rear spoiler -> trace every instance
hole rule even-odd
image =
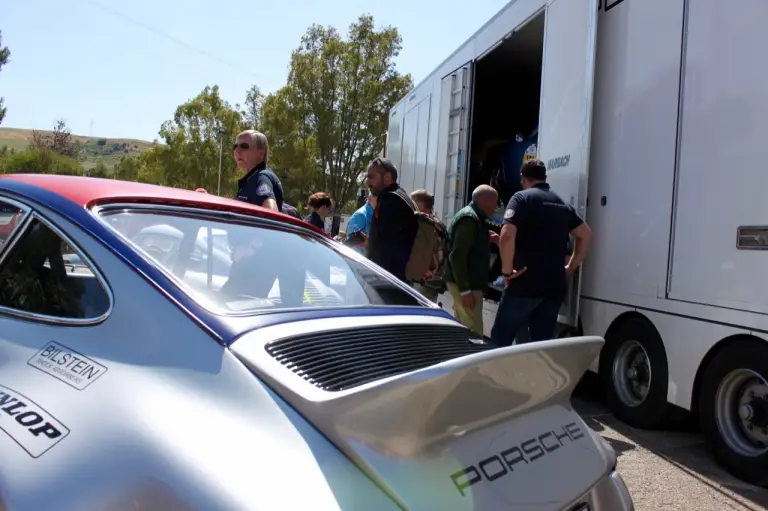
[[[361,442],[369,448],[397,457],[407,457],[439,451],[444,442],[536,410],[554,405],[570,408],[570,398],[574,388],[597,355],[604,342],[600,337],[582,337],[563,340],[555,340],[497,349],[467,356],[380,382],[336,398],[320,401],[305,401],[298,407],[321,429],[335,432],[346,442]]]
[[[231,346],[232,351],[251,368],[271,387],[340,447],[363,444],[368,448],[396,457],[407,457],[439,450],[443,442],[539,409],[557,405],[570,409],[570,397],[574,388],[600,351],[605,340],[594,336],[552,340],[494,349],[454,359],[422,369],[366,384],[349,390],[330,392],[318,389],[272,358],[264,348],[268,342],[320,327],[321,323],[316,320],[301,323],[318,325],[300,325],[296,323],[259,329],[243,336]],[[396,322],[416,319],[392,316],[365,319],[371,324]],[[451,324],[451,319],[429,318],[430,322]]]

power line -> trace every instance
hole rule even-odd
[[[169,40],[179,45],[216,61],[242,73],[254,78],[259,78],[258,76],[237,66],[236,65],[206,51],[183,41],[159,29],[150,26],[93,0],[82,0],[88,3],[112,14],[128,22],[138,26],[156,35]]]

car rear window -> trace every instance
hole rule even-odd
[[[287,309],[321,307],[356,307],[377,305],[396,306],[423,306],[421,302],[402,285],[363,262],[355,253],[311,234],[285,228],[271,222],[237,223],[207,215],[185,212],[119,209],[111,211],[107,209],[99,212],[103,221],[122,236],[139,253],[174,279],[191,298],[210,310],[221,313],[263,312]]]

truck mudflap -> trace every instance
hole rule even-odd
[[[307,328],[295,325],[273,332],[262,329],[245,336],[230,346],[234,353],[319,430],[404,509],[423,510],[486,510],[525,509],[529,511],[577,509],[633,509],[624,485],[615,470],[616,456],[611,447],[585,424],[569,403],[572,391],[605,342],[599,337],[560,339],[479,352],[339,392],[328,392],[317,388],[271,358],[264,348],[269,342]]]

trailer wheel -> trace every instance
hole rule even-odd
[[[668,365],[663,343],[653,325],[643,318],[631,318],[620,323],[616,329],[608,335],[600,356],[600,374],[608,406],[619,419],[632,426],[647,429],[654,429],[663,425],[667,419],[669,407],[667,400],[668,378]]]
[[[702,430],[717,461],[727,470],[738,478],[756,485],[768,487],[768,344],[755,340],[739,340],[726,347],[713,360],[705,372],[699,399],[699,418]]]

